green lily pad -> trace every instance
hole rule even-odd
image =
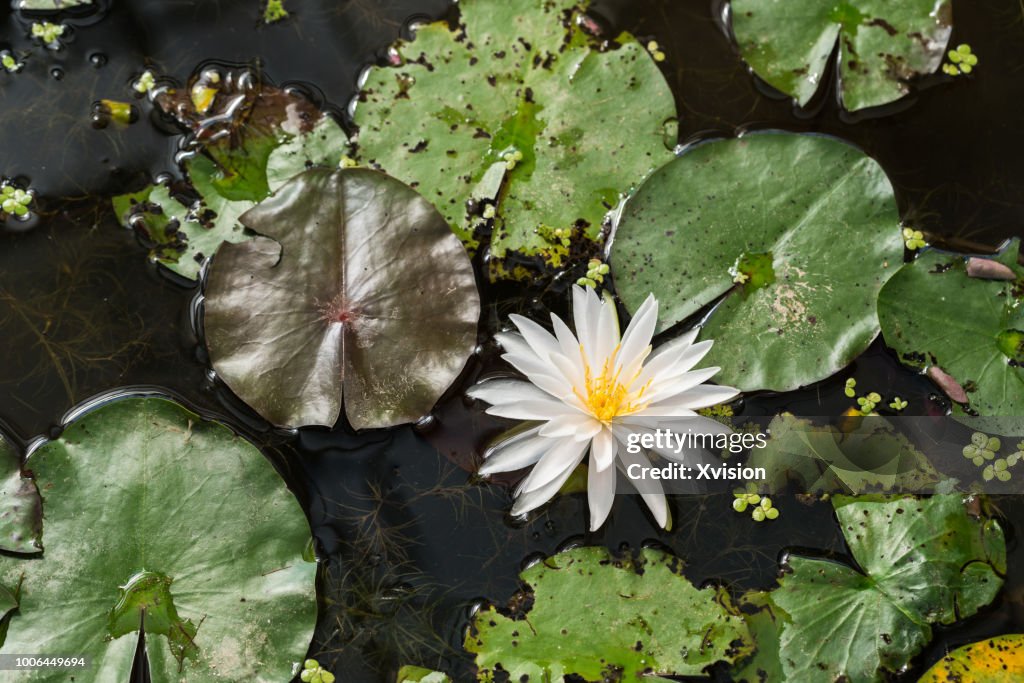
[[[868,682],[885,681],[885,672],[896,672],[906,665],[931,639],[933,624],[948,624],[969,617],[991,602],[1001,587],[1006,569],[1006,549],[1002,531],[996,522],[972,515],[960,495],[943,495],[922,499],[907,498],[835,497],[836,514],[858,570],[843,563],[794,555],[788,556],[779,588],[758,598],[772,614],[758,622],[766,633],[754,662],[745,663],[745,672],[757,671],[757,658],[767,657],[760,669],[777,673],[780,661],[782,676],[766,681],[804,681],[811,683],[845,680]]]
[[[202,267],[223,243],[239,243],[250,239],[239,222],[240,216],[297,174],[314,165],[336,166],[348,149],[348,138],[339,125],[329,116],[318,111],[304,98],[267,85],[250,91],[223,75],[207,112],[197,112],[191,88],[201,87],[194,78],[189,90],[161,92],[155,101],[194,133],[201,152],[188,157],[184,163],[191,183],[200,200],[186,205],[162,186],[152,186],[140,192],[114,197],[114,212],[124,225],[133,228],[150,251],[150,258],[189,280],[197,280]],[[241,113],[224,122],[224,107],[235,106]],[[238,98],[251,98],[251,108],[237,107]],[[213,142],[200,143],[209,137]]]
[[[818,425],[790,414],[783,414],[773,419],[768,429],[771,436],[764,448],[753,449],[746,466],[766,468],[768,478],[764,485],[768,492],[778,492],[795,482],[801,492],[821,494],[879,492],[930,492],[943,479],[924,455],[884,417],[859,417],[851,429],[841,431],[830,425]]]
[[[308,649],[316,619],[315,565],[301,557],[311,533],[304,513],[275,470],[259,450],[218,423],[207,421],[170,401],[156,398],[126,398],[95,408],[70,424],[59,438],[44,445],[27,460],[44,498],[46,547],[42,560],[0,559],[0,585],[21,585],[19,607],[10,619],[2,653],[61,653],[92,658],[86,680],[126,680],[132,668],[140,626],[145,632],[151,677],[154,682],[241,680],[275,682],[290,679],[293,667]],[[66,681],[67,670],[8,671],[6,680]]]
[[[451,678],[443,673],[415,666],[403,666],[399,671],[396,679],[397,683],[451,683]]]
[[[994,637],[960,647],[949,653],[933,666],[919,679],[917,683],[1012,683],[1024,679],[1024,634],[1009,634]]]
[[[772,86],[794,98],[801,106],[807,104],[822,86],[838,41],[839,51],[835,67],[838,71],[838,90],[843,106],[850,111],[886,104],[904,97],[909,91],[908,80],[936,71],[942,62],[952,28],[952,0],[913,0],[897,3],[875,0],[808,0],[796,6],[785,2],[762,2],[758,0],[731,0],[732,28],[742,56],[756,74]]]
[[[459,3],[461,23],[453,27],[441,21],[419,28],[413,41],[396,45],[396,66],[372,68],[355,109],[360,158],[419,189],[438,208],[471,252],[476,249],[484,232],[490,232],[491,275],[508,275],[506,257],[518,253],[558,267],[574,240],[597,241],[605,215],[645,176],[671,158],[676,141],[674,97],[654,61],[641,44],[628,33],[618,36],[612,49],[602,49],[599,41],[583,31],[577,20],[586,5],[572,0],[465,0]],[[493,221],[483,209],[484,203],[495,207]]]
[[[39,493],[34,482],[22,472],[20,455],[5,437],[0,434],[0,550],[10,552],[32,554],[42,552],[41,536],[42,512]]]
[[[522,571],[520,578],[531,590],[512,599],[507,613],[492,606],[476,612],[465,641],[466,650],[475,653],[479,681],[520,680],[562,682],[571,674],[590,680],[666,680],[660,676],[696,676],[717,661],[736,661],[749,651],[749,632],[723,590],[712,587],[697,589],[682,574],[682,560],[654,549],[643,549],[637,557],[614,558],[605,548],[585,547],[559,553]]]
[[[382,427],[415,420],[428,413],[463,368],[476,343],[480,307],[473,267],[463,247],[450,231],[442,216],[424,199],[403,183],[373,170],[352,168],[339,170],[314,169],[300,174],[267,200],[242,216],[241,222],[265,238],[222,247],[210,270],[205,305],[205,331],[213,367],[230,388],[265,418],[278,425],[334,425],[343,405],[350,424],[356,429]]]
[[[756,654],[746,659],[733,670],[733,679],[738,683],[779,683],[785,681],[779,649],[779,635],[782,617],[774,607],[767,592],[753,592],[742,595],[738,602],[756,644]]]
[[[837,140],[819,136],[772,133],[706,143],[693,148],[652,175],[626,205],[614,235],[610,260],[618,293],[629,309],[635,311],[651,292],[661,305],[660,330],[677,323],[724,296],[705,324],[700,336],[716,342],[706,362],[723,367],[715,381],[747,391],[766,389],[789,391],[833,375],[864,351],[879,332],[875,302],[880,288],[902,263],[903,247],[893,190],[880,166],[860,151]]]
[[[963,257],[930,250],[902,268],[883,289],[879,297],[879,317],[886,343],[897,351],[904,363],[922,369],[932,366],[940,367],[966,389],[971,409],[983,416],[1010,416],[1024,414],[1024,366],[1003,343],[1008,332],[1024,331],[1024,267],[1017,264],[1021,240],[1015,239],[996,259],[1016,272],[1020,278],[1015,282],[967,277]]]

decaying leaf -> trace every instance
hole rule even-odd
[[[1009,634],[995,637],[963,646],[949,653],[933,666],[919,679],[918,683],[1015,683],[1024,679],[1024,634]]]
[[[488,233],[491,275],[508,275],[514,262],[560,266],[572,247],[592,249],[606,214],[651,171],[671,159],[676,139],[674,99],[654,60],[633,36],[623,33],[607,44],[584,31],[583,4],[573,0],[464,0],[458,4],[461,22],[452,26],[442,21],[418,28],[415,40],[395,46],[396,65],[372,68],[355,108],[360,158],[415,187],[436,206],[471,252]]]
[[[479,681],[499,680],[562,683],[572,674],[590,682],[613,677],[622,680],[667,681],[663,676],[700,676],[715,662],[737,660],[749,652],[749,633],[724,590],[711,587],[697,589],[682,574],[683,560],[654,549],[644,549],[636,556],[614,557],[603,547],[582,547],[559,553],[522,571],[520,577],[530,590],[513,598],[508,612],[492,607],[480,610],[473,618],[464,647],[475,654]]]

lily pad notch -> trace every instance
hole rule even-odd
[[[789,95],[801,106],[806,105],[824,86],[826,74],[833,72],[841,105],[850,112],[887,104],[901,99],[910,92],[909,83],[917,77],[936,72],[942,63],[952,30],[952,0],[911,0],[895,3],[884,0],[804,0],[798,2],[752,0],[732,0],[730,13],[732,30],[741,56],[757,76],[779,91]]]

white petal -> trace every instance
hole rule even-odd
[[[599,308],[599,301],[594,290],[573,284],[572,290],[573,316],[577,339],[582,344],[589,346],[592,341],[591,328],[596,325]]]
[[[720,367],[710,367],[683,373],[671,378],[661,378],[655,377],[643,397],[647,401],[654,403],[661,401],[675,402],[670,399],[676,396],[681,396],[695,387],[704,383],[720,371]]]
[[[540,428],[539,434],[544,437],[552,438],[571,437],[575,441],[589,441],[603,430],[600,422],[589,415],[578,414],[576,415],[565,415],[554,418]]]
[[[484,454],[485,461],[478,470],[479,476],[487,476],[494,473],[515,471],[536,463],[551,445],[551,441],[537,436],[539,428],[534,428],[494,446]]]
[[[603,428],[599,433],[594,436],[591,446],[591,468],[603,471],[609,468],[614,463],[616,447],[611,428]]]
[[[478,383],[467,391],[467,395],[471,398],[484,401],[493,405],[513,404],[527,400],[551,400],[551,396],[529,382],[516,379],[492,379]]]
[[[551,333],[535,322],[523,316],[517,314],[513,314],[508,317],[520,331],[526,342],[539,358],[546,360],[551,353],[556,353],[560,350],[557,340]]]
[[[562,354],[567,358],[571,360],[576,360],[580,359],[580,347],[578,339],[576,338],[563,320],[553,313],[551,313],[552,326]]]
[[[495,339],[506,352],[521,355],[536,355],[521,334],[510,332],[500,332],[495,335]]]
[[[573,384],[563,376],[556,366],[539,359],[530,351],[528,354],[506,353],[501,357],[525,375],[529,381],[551,395],[560,399],[567,395],[571,395]],[[560,358],[560,356],[552,356],[552,358]]]
[[[638,380],[641,385],[651,380],[666,379],[677,376],[690,370],[694,367],[705,357],[712,347],[713,342],[709,340],[690,345],[683,345],[677,341],[668,343],[677,348],[665,350],[663,345],[648,359]]]
[[[533,468],[528,476],[518,487],[517,493],[522,494],[539,489],[562,475],[567,467],[573,468],[581,462],[589,446],[588,442],[577,442],[570,439],[563,439],[559,440],[552,440],[553,446],[540,460]]]
[[[733,399],[740,393],[736,388],[714,385],[701,385],[688,390],[683,394],[660,403],[653,404],[641,412],[647,414],[657,414],[660,410],[666,416],[679,415],[678,409],[685,409],[694,410],[723,403]]]
[[[511,511],[512,515],[517,516],[531,511],[544,504],[555,495],[582,460],[586,448],[580,448],[579,457],[566,463],[566,468],[562,472],[545,484],[528,492],[517,489],[517,497]]]
[[[590,356],[591,369],[594,373],[600,372],[606,362],[610,360],[613,352],[620,342],[620,335],[618,317],[614,302],[605,300],[601,302],[596,328],[593,331],[593,341],[587,351]]]
[[[657,480],[644,480],[644,488],[650,490],[651,493],[639,492],[645,503],[651,511],[657,523],[663,528],[668,528],[668,512],[667,503],[661,483]],[[641,454],[631,454],[622,449],[619,456],[619,466],[623,472],[627,472],[630,465],[637,464],[644,468],[651,467],[651,462]]]
[[[622,336],[619,352],[616,357],[616,366],[623,371],[622,379],[629,380],[638,368],[629,368],[643,355],[647,355],[657,322],[658,306],[657,302],[653,295],[649,295],[634,315]]]
[[[578,414],[579,411],[563,402],[543,394],[548,398],[519,401],[515,403],[489,407],[485,412],[490,415],[512,419],[527,420],[539,420],[546,421],[564,415]]]
[[[590,512],[590,531],[596,531],[606,520],[614,502],[617,473],[616,467],[609,467],[603,470],[599,470],[595,467],[589,467],[588,472],[588,500]]]

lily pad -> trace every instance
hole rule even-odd
[[[476,250],[484,233],[489,231],[492,274],[507,274],[503,260],[515,253],[560,266],[573,240],[597,241],[606,213],[649,173],[670,159],[676,141],[674,97],[653,59],[632,35],[620,34],[611,49],[584,31],[578,20],[586,5],[572,0],[465,0],[459,3],[461,20],[458,26],[440,22],[418,28],[414,41],[395,46],[396,65],[371,69],[355,109],[360,158],[419,189],[438,208],[470,251]],[[491,220],[484,207],[489,203],[497,211]]]
[[[765,468],[768,474],[766,491],[778,492],[795,482],[801,492],[821,494],[879,492],[930,492],[943,479],[925,456],[887,420],[881,417],[860,418],[851,429],[841,431],[830,425],[817,425],[789,414],[774,417],[768,429],[771,436],[765,447],[752,449],[747,466]]]
[[[919,679],[918,683],[953,683],[960,682],[981,683],[1013,683],[1024,679],[1024,634],[1009,634],[995,637],[963,646],[949,653],[932,667]]]
[[[0,435],[0,550],[11,552],[31,554],[42,552],[41,538],[42,512],[39,493],[34,482],[22,472],[20,455],[7,439]]]
[[[711,142],[694,147],[650,177],[626,205],[615,231],[610,260],[618,293],[632,312],[653,292],[661,304],[660,330],[676,324],[724,296],[705,324],[700,336],[716,342],[706,362],[723,367],[715,380],[748,391],[766,389],[786,392],[832,375],[862,353],[879,333],[876,306],[877,293],[902,262],[903,248],[893,190],[880,165],[860,151],[837,140],[820,136],[772,133]]]
[[[480,681],[519,680],[563,682],[571,673],[586,680],[636,680],[665,681],[661,676],[696,676],[718,661],[735,661],[749,652],[749,632],[723,590],[712,587],[697,589],[682,574],[682,560],[655,549],[644,549],[636,557],[614,558],[605,548],[585,547],[562,552],[529,567],[519,575],[531,590],[513,598],[506,613],[492,606],[476,612],[465,641],[466,650],[475,653]]]
[[[344,405],[349,422],[355,429],[382,427],[415,420],[426,414],[462,370],[476,343],[480,303],[471,261],[440,215],[427,201],[403,183],[374,170],[353,168],[340,170],[313,169],[298,175],[275,194],[241,217],[241,222],[264,237],[244,243],[223,245],[210,270],[205,304],[205,331],[213,367],[230,388],[265,418],[278,425],[334,425]]]
[[[1018,264],[1020,240],[1016,239],[995,259],[1015,271],[1020,278],[1015,282],[967,277],[964,260],[961,256],[930,250],[902,268],[883,289],[879,297],[879,317],[886,343],[897,351],[904,363],[922,369],[932,366],[940,367],[966,389],[971,409],[983,416],[1011,416],[1024,414],[1024,359],[1017,357],[1024,349],[1006,343],[1016,333],[1024,340],[1024,268]]]
[[[972,515],[960,495],[943,495],[922,499],[907,498],[835,497],[836,514],[858,569],[836,561],[788,555],[778,590],[760,596],[771,616],[757,623],[768,631],[754,662],[746,665],[745,672],[756,671],[763,650],[766,661],[760,670],[777,672],[780,661],[783,677],[772,680],[832,683],[837,680],[872,682],[885,680],[885,672],[897,672],[930,641],[933,624],[948,624],[970,616],[991,602],[1000,589],[1006,568],[1006,549],[1002,531],[996,522]]]
[[[742,56],[756,74],[772,86],[794,98],[802,107],[821,88],[838,42],[836,62],[839,95],[843,106],[850,111],[886,104],[904,97],[909,91],[908,82],[918,76],[935,72],[942,62],[952,29],[952,0],[913,0],[897,3],[880,0],[809,0],[796,5],[784,2],[763,2],[759,0],[731,0],[732,28]]]
[[[133,228],[150,251],[150,258],[189,280],[196,280],[203,266],[222,244],[251,240],[239,222],[238,217],[295,175],[314,165],[336,166],[348,149],[348,137],[337,123],[300,96],[269,86],[257,86],[244,79],[247,73],[218,76],[218,83],[201,84],[204,72],[191,81],[190,89],[159,91],[156,102],[193,133],[197,151],[183,162],[199,200],[184,202],[163,186],[152,186],[140,192],[113,198],[115,213],[125,226]],[[208,110],[196,110],[202,88],[211,91]]]
[[[311,535],[304,513],[275,470],[259,450],[218,423],[207,421],[170,401],[156,398],[125,398],[92,410],[68,425],[60,438],[39,448],[27,460],[44,498],[46,550],[41,560],[0,559],[0,585],[21,585],[19,607],[9,621],[6,639],[0,651],[8,653],[60,653],[91,658],[88,680],[126,680],[132,668],[140,626],[144,633],[153,682],[241,680],[275,682],[290,679],[293,668],[308,648],[316,620],[315,565],[301,557]],[[8,680],[66,681],[66,670],[7,672]]]

